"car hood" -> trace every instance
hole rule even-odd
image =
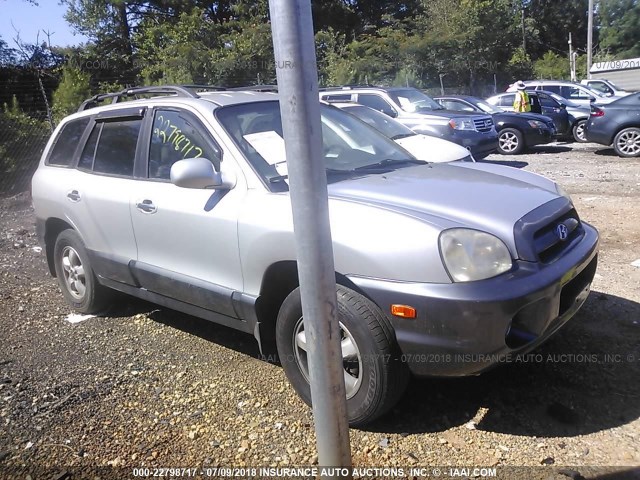
[[[395,140],[395,141],[417,158],[426,161],[439,163],[460,160],[467,158],[470,154],[468,150],[456,143],[434,137],[419,134],[406,137]]]
[[[553,182],[540,176],[510,167],[476,163],[458,162],[454,164],[439,163],[402,168],[383,174],[378,173],[328,184],[330,198],[363,203],[378,207],[392,210],[427,221],[441,228],[463,226],[490,232],[502,239],[516,258],[517,254],[513,234],[514,224],[525,215],[540,206],[559,197]]]

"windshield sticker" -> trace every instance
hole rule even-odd
[[[246,141],[261,155],[268,164],[272,165],[276,165],[286,161],[285,145],[284,140],[276,131],[266,131],[265,132],[261,132],[249,134],[243,136]]]

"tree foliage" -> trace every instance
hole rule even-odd
[[[602,50],[619,58],[631,58],[640,57],[640,2],[637,0],[600,0],[599,5],[599,15],[601,23],[600,46]]]

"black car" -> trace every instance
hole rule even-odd
[[[605,105],[592,105],[592,111],[585,130],[588,141],[606,145],[613,145],[616,152],[620,157],[640,157],[640,93],[634,93]]]
[[[503,154],[518,154],[522,152],[528,147],[552,142],[555,132],[555,126],[552,119],[543,115],[532,113],[508,113],[478,98],[470,96],[450,95],[434,97],[446,110],[480,112],[492,115],[499,136],[498,143],[498,151]]]
[[[536,92],[526,91],[529,95],[531,104],[531,113],[544,114],[552,119],[556,128],[556,136],[562,138],[571,135],[569,116],[568,112],[558,103],[554,101],[556,105],[547,106],[543,106]],[[513,105],[515,98],[515,93],[506,92],[487,98],[486,102],[506,112],[513,112]]]
[[[563,97],[556,93],[544,90],[530,91],[527,89],[528,95],[537,97],[540,104],[542,114],[550,117],[554,119],[554,123],[558,120],[562,118],[561,123],[566,118],[568,122],[565,128],[557,128],[562,136],[572,137],[575,141],[583,143],[587,141],[584,130],[590,114],[590,107],[583,106]],[[558,127],[558,122],[555,126]]]

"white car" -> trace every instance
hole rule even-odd
[[[432,136],[419,134],[389,116],[366,106],[351,102],[331,102],[332,105],[357,117],[397,143],[419,160],[424,160],[429,162],[438,163],[457,161],[475,161],[469,150],[453,142]]]
[[[634,92],[628,91],[620,88],[610,81],[605,79],[585,79],[581,81],[581,84],[585,85],[591,89],[596,91],[607,97],[612,96],[621,97],[626,96]]]

